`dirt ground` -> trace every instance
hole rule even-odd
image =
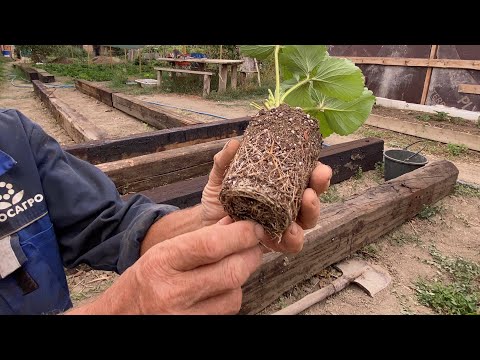
[[[182,108],[224,117],[232,119],[241,117],[254,115],[257,111],[250,106],[248,102],[243,101],[220,102],[203,99],[202,97],[198,96],[175,94],[153,94],[151,95],[140,95],[136,96],[137,99],[156,102]],[[165,108],[180,115],[186,115],[192,118],[205,122],[218,121],[222,119],[212,116],[199,114],[183,110],[167,107]]]
[[[480,197],[456,193],[445,198],[435,205],[436,213],[427,219],[415,218],[360,251],[355,255],[386,268],[394,280],[389,287],[372,298],[353,285],[323,302],[308,309],[304,314],[435,314],[432,309],[421,304],[418,299],[415,284],[421,278],[440,281],[448,281],[448,274],[439,268],[432,255],[434,250],[447,257],[465,259],[475,264],[480,265]],[[116,137],[150,130],[140,122],[109,108],[72,89],[57,89],[57,96],[103,128]],[[51,115],[34,95],[31,88],[16,88],[5,82],[0,90],[0,106],[17,108],[38,123],[52,136],[63,144],[74,143],[58,125]],[[159,102],[232,118],[255,114],[248,101],[216,102],[195,96],[167,94],[137,95],[139,99]],[[67,271],[67,277],[74,305],[78,304],[102,292],[112,284],[117,275],[107,272],[92,270],[85,265]],[[429,160],[448,159],[458,167],[460,172],[459,179],[480,186],[480,152],[468,151],[456,156],[449,153],[445,144],[429,141],[424,153]],[[340,273],[330,267],[284,294],[274,303],[264,310],[262,314],[272,313],[334,280]],[[383,182],[378,171],[369,171],[354,179],[332,186],[326,196],[321,197],[324,206],[354,195]],[[368,126],[364,126],[355,133],[345,137],[333,135],[326,139],[326,143],[331,145],[369,136],[384,138],[386,149],[401,147],[420,139]],[[415,117],[419,114],[390,109],[375,108],[374,113],[423,122]],[[182,113],[206,121],[218,121],[218,118],[186,112]],[[441,122],[440,126],[466,126],[459,123]],[[467,124],[468,129],[462,131],[478,131]],[[169,108],[181,114],[182,111]],[[25,84],[17,80],[16,84]]]
[[[64,101],[75,110],[83,115],[89,120],[99,127],[107,132],[111,138],[121,137],[146,132],[155,131],[156,129],[121,111],[111,107],[84,94],[74,88],[59,88],[55,90],[55,96]]]

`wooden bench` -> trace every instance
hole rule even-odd
[[[163,71],[172,73],[172,75],[176,73],[185,73],[192,74],[203,75],[204,79],[203,86],[203,97],[207,96],[210,92],[210,87],[212,72],[201,71],[197,71],[184,69],[169,68],[157,67],[153,67],[155,68],[153,69],[157,71],[157,87],[160,87],[162,82],[162,75]]]

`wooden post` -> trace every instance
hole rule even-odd
[[[237,85],[237,75],[238,73],[237,66],[236,64],[232,64],[231,67],[231,87],[232,89],[236,89]]]
[[[226,64],[220,64],[219,67],[219,78],[218,93],[222,93],[226,91],[227,79],[228,72],[228,68]]]
[[[256,314],[278,298],[286,291],[331,265],[344,259],[368,244],[374,242],[379,238],[418,214],[424,205],[435,203],[453,191],[458,175],[458,170],[453,163],[443,160],[434,162],[414,171],[367,190],[361,195],[351,198],[340,204],[333,204],[322,209],[320,220],[316,227],[306,232],[304,246],[301,252],[295,255],[271,253],[265,255],[262,266],[251,276],[243,288],[242,314]]]
[[[223,45],[220,45],[220,53],[219,58],[222,59],[223,51]]]
[[[204,76],[203,93],[203,97],[206,97],[210,92],[210,88],[211,76],[206,74]]]
[[[127,62],[127,49],[124,49],[124,52],[125,62]]]
[[[142,70],[142,50],[140,47],[139,52],[139,64],[140,68],[139,69],[141,74]]]
[[[162,83],[162,72],[161,70],[157,70],[157,88],[160,88]]]
[[[261,87],[261,81],[259,68],[258,63],[256,57],[254,60],[257,73],[257,75],[259,87]]]
[[[428,67],[426,73],[426,75],[423,89],[420,104],[425,104],[426,102],[427,97],[431,78],[432,71],[432,67]],[[432,45],[430,54],[429,59],[434,59],[436,56],[438,45]]]

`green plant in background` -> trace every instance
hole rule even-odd
[[[356,171],[354,177],[357,180],[359,180],[363,178],[363,169],[359,166]]]
[[[480,198],[480,189],[469,186],[462,184],[456,184],[455,186],[454,195],[457,196]]]
[[[462,144],[459,145],[450,143],[447,146],[448,151],[450,155],[454,156],[458,156],[467,152],[468,151],[468,147]]]
[[[333,185],[329,187],[327,191],[320,196],[320,201],[323,203],[333,203],[342,201],[342,198],[338,192],[336,187],[337,186]]]
[[[436,114],[433,117],[434,120],[439,121],[450,121],[451,119],[451,118],[448,113],[440,111],[435,111]]]
[[[417,216],[422,220],[429,219],[434,216],[440,213],[444,209],[440,206],[434,205],[423,205],[422,209]]]
[[[300,45],[246,45],[239,48],[242,54],[263,60],[273,56],[275,64],[275,92],[269,91],[269,97],[263,104],[266,109],[271,109],[285,103],[293,107],[300,107],[308,114],[317,119],[322,135],[326,137],[333,133],[347,135],[358,129],[365,121],[370,113],[375,100],[372,92],[364,86],[364,77],[361,71],[354,63],[347,59],[330,57],[325,45],[312,45],[308,46]],[[258,110],[262,107],[257,104],[253,104]]]
[[[436,279],[429,281],[422,279],[417,280],[416,287],[417,297],[421,303],[432,308],[437,312],[443,314],[461,314],[465,315],[478,313],[480,301],[480,293],[478,283],[478,279],[480,275],[480,266],[477,264],[459,257],[456,258],[444,256],[433,245],[429,248],[429,252],[434,261],[427,261],[427,263],[436,267],[440,274],[446,274],[452,283],[444,283]]]
[[[420,114],[422,115],[418,115],[417,114],[416,119],[423,121],[430,121],[431,119],[430,115],[428,114]]]

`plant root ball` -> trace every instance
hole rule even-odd
[[[267,232],[274,237],[280,237],[287,228],[296,218],[300,209],[302,196],[304,191],[308,185],[311,174],[319,157],[322,144],[322,137],[316,120],[311,118],[299,108],[293,108],[283,103],[278,107],[267,111],[262,109],[250,122],[245,132],[243,140],[225,176],[219,198],[226,212],[235,220],[253,220],[263,225]]]

